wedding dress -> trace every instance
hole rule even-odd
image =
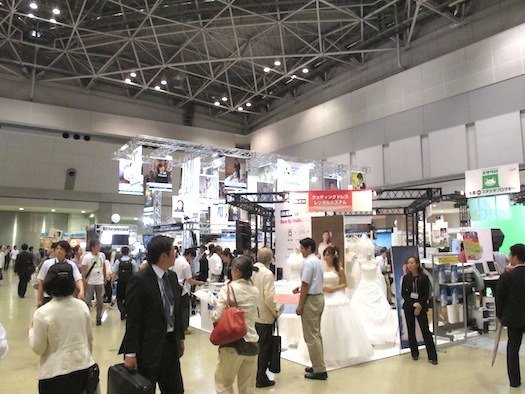
[[[330,293],[324,293],[325,305],[321,320],[321,332],[323,343],[323,350],[325,362],[327,369],[335,369],[349,366],[365,362],[371,359],[374,352],[373,348],[361,323],[354,312],[349,300],[345,294],[343,289]],[[324,272],[324,285],[329,286],[336,286],[340,284],[340,277],[336,272],[332,271]],[[298,350],[303,364],[310,364],[310,361],[307,348],[303,338],[300,339]]]

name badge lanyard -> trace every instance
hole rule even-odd
[[[413,287],[411,295],[412,300],[413,299],[417,299],[419,298],[418,285],[418,278],[416,277],[413,282]]]

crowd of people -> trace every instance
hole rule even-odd
[[[96,325],[102,324],[102,308],[106,284],[117,282],[117,303],[122,320],[126,320],[126,330],[119,351],[128,370],[136,370],[164,393],[184,393],[184,383],[179,361],[185,352],[184,340],[189,331],[190,312],[193,308],[191,296],[194,289],[209,282],[228,281],[221,288],[212,311],[212,320],[218,322],[230,302],[230,291],[237,307],[244,311],[246,334],[240,339],[220,345],[214,378],[216,393],[233,393],[236,380],[238,393],[250,393],[259,388],[276,385],[268,376],[272,349],[271,344],[274,325],[281,312],[275,300],[274,273],[271,269],[274,251],[265,247],[257,251],[245,250],[241,255],[214,245],[186,249],[180,254],[171,237],[155,236],[147,246],[147,260],[140,265],[131,255],[129,248],[124,246],[112,265],[101,249],[100,241],[94,239],[89,242],[90,251],[85,254],[79,246],[72,248],[66,240],[58,241],[36,256],[26,244],[9,250],[8,258],[19,278],[18,295],[23,298],[31,275],[36,272],[38,289],[37,308],[30,323],[29,342],[32,350],[39,356],[38,393],[93,393],[97,390],[99,370],[92,356],[93,333],[90,311],[92,300],[96,300]],[[296,314],[301,318],[303,334],[311,366],[306,368],[304,378],[326,380],[328,376],[325,360],[330,362],[330,355],[341,350],[330,347],[330,339],[324,344],[323,333],[330,329],[322,326],[322,316],[333,304],[350,308],[343,300],[346,278],[338,259],[338,249],[331,245],[323,248],[322,260],[318,257],[315,241],[310,238],[300,240],[300,251],[304,258],[301,274],[301,285],[293,291],[300,294]],[[507,272],[501,275],[496,294],[496,314],[501,323],[508,327],[507,363],[510,385],[515,388],[521,384],[518,353],[525,327],[525,269],[525,245],[517,244],[511,247]],[[429,279],[422,270],[418,257],[412,256],[406,260],[407,271],[402,283],[403,308],[407,324],[410,347],[413,360],[420,358],[415,332],[415,321],[419,321],[430,363],[437,364],[436,347],[428,327],[427,312],[430,289]],[[0,325],[0,359],[8,352],[4,333]],[[5,250],[0,246],[0,261],[4,270],[8,269]],[[359,335],[358,326],[351,329]],[[339,325],[348,326],[343,320]]]

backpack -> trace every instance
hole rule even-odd
[[[119,265],[118,276],[118,280],[122,282],[125,282],[129,280],[133,274],[132,266],[132,262],[129,260],[127,261],[120,261]]]

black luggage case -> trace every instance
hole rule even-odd
[[[146,394],[155,394],[155,386],[146,378],[137,372],[131,372],[126,369],[123,363],[121,363],[110,367],[108,371],[108,389],[107,394],[133,394],[137,393]]]

